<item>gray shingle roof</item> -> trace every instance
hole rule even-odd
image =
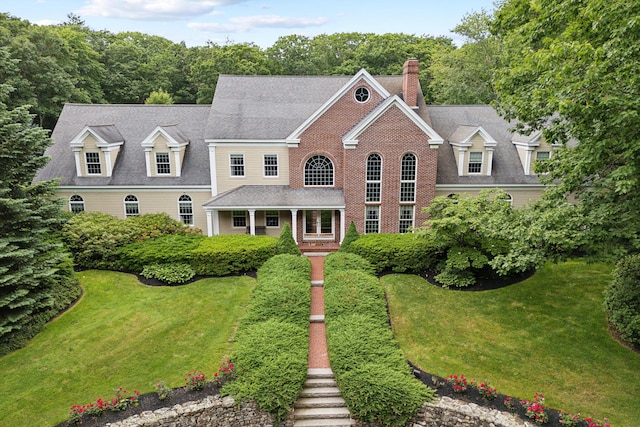
[[[336,209],[345,207],[344,193],[342,189],[328,188],[291,188],[285,185],[245,185],[222,193],[214,197],[204,204],[205,207],[234,209],[251,208],[330,208]]]
[[[445,143],[439,147],[437,175],[437,184],[477,184],[488,185],[511,184],[539,184],[537,176],[524,174],[524,170],[519,158],[517,150],[512,141],[513,134],[510,130],[512,125],[499,116],[493,107],[487,105],[458,105],[454,106],[427,106],[432,127],[445,139]],[[457,169],[453,148],[449,142],[451,137],[455,139],[459,138],[458,133],[466,129],[475,128],[479,125],[497,141],[493,156],[492,176],[458,176]]]
[[[89,129],[101,138],[108,143],[116,143],[123,142],[124,139],[118,130],[116,126],[112,125],[94,125],[89,127]]]
[[[38,172],[36,180],[60,179],[60,185],[96,186],[109,185],[160,185],[165,186],[198,185],[210,185],[208,148],[203,138],[205,125],[210,111],[210,105],[115,105],[93,104],[68,104],[64,107],[52,136],[54,143],[45,153],[53,159],[49,164]],[[111,177],[76,177],[75,157],[68,143],[87,126],[107,139],[112,139],[117,131],[125,142],[122,146]],[[158,126],[162,126],[164,130],[179,141],[191,141],[186,148],[181,177],[147,177],[144,150],[140,143],[153,132]]]

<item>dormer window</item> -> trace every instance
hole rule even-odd
[[[158,175],[167,175],[171,174],[171,167],[169,153],[167,152],[156,152],[156,169]]]
[[[512,138],[512,142],[516,147],[518,151],[520,160],[522,164],[525,176],[534,174],[534,166],[536,162],[542,162],[547,161],[551,158],[553,150],[560,146],[557,144],[550,144],[544,140],[542,131],[537,131],[530,134],[530,135],[515,133]]]
[[[100,152],[86,152],[85,155],[87,174],[92,175],[101,175],[101,171]]]
[[[145,159],[147,176],[181,177],[182,164],[189,140],[181,131],[177,125],[168,125],[166,126],[158,126],[149,134],[141,144],[145,152]]]
[[[469,152],[468,173],[471,174],[479,174],[482,172],[482,168],[483,152]]]
[[[550,151],[537,151],[536,154],[536,161],[545,161],[550,159]]]

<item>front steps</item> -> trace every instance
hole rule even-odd
[[[294,427],[349,427],[353,425],[350,414],[346,406],[346,404],[339,391],[333,374],[330,368],[326,369],[308,369],[307,379],[303,389],[298,400],[294,406]]]

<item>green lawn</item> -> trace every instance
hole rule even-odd
[[[502,289],[479,292],[465,292],[446,290],[431,285],[419,277],[410,275],[388,275],[382,279],[388,294],[394,332],[406,356],[423,370],[442,377],[457,373],[482,381],[488,380],[500,393],[530,399],[537,390],[545,394],[547,406],[598,418],[608,417],[613,427],[637,427],[640,423],[640,356],[610,338],[602,306],[603,290],[610,279],[610,267],[598,264],[588,265],[578,260],[557,265],[549,265],[527,280]]]
[[[230,350],[230,340],[256,281],[248,276],[208,279],[178,287],[150,287],[140,284],[133,275],[103,271],[86,271],[78,274],[85,295],[75,307],[51,323],[26,347],[0,359],[0,426],[50,426],[65,420],[71,405],[89,403],[100,397],[109,398],[114,396],[113,390],[121,386],[129,390],[138,389],[141,393],[153,391],[156,379],[164,379],[170,387],[184,385],[183,376],[194,368],[211,375],[216,371],[222,359]]]

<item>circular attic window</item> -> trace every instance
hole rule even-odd
[[[358,87],[355,91],[354,96],[357,102],[362,103],[367,102],[370,96],[369,89],[365,87]]]

